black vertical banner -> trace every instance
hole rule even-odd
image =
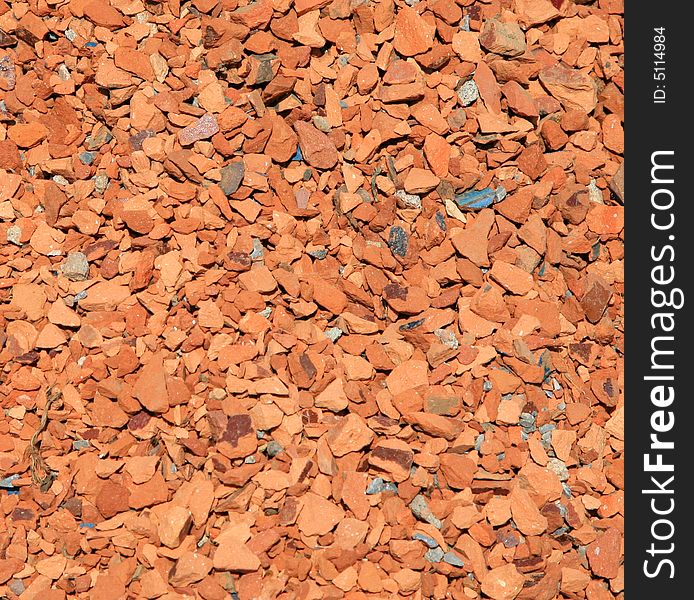
[[[691,330],[685,318],[694,298],[692,291],[692,266],[691,199],[686,184],[692,173],[690,142],[690,98],[692,59],[687,47],[692,38],[689,22],[690,4],[659,5],[631,2],[625,14],[625,179],[625,268],[625,413],[626,417],[625,538],[625,592],[628,598],[692,598],[691,578],[692,503],[689,494],[694,453],[694,440],[688,382],[691,375]]]

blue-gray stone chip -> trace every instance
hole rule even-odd
[[[313,250],[308,252],[309,255],[319,260],[323,260],[327,257],[328,253],[329,252],[325,249],[320,249],[316,250]]]
[[[94,152],[83,152],[79,154],[79,158],[82,163],[86,165],[91,165],[94,161],[96,157],[96,153]]]
[[[388,245],[393,253],[399,256],[404,257],[407,253],[409,245],[409,242],[407,234],[403,228],[399,226],[392,226],[389,235]]]
[[[10,489],[14,488],[14,481],[20,478],[20,474],[14,474],[0,480],[0,488]]]
[[[455,200],[460,208],[471,210],[477,210],[488,207],[493,204],[497,197],[494,189],[490,188],[486,188],[482,190],[471,190],[455,196]]]
[[[444,557],[445,553],[439,546],[435,548],[431,549],[426,552],[424,557],[428,562],[435,563],[441,562]]]
[[[274,457],[281,453],[284,449],[280,443],[274,440],[267,443],[266,452],[269,457]]]
[[[379,493],[386,491],[391,491],[397,494],[398,490],[397,485],[391,482],[386,481],[379,477],[370,482],[366,489],[366,494],[371,495]]]
[[[443,557],[443,561],[453,566],[462,568],[464,565],[464,561],[455,553],[450,551],[445,553]]]
[[[439,545],[437,541],[431,537],[426,535],[419,532],[417,532],[412,535],[412,539],[419,541],[421,541],[426,544],[430,548],[435,548]]]

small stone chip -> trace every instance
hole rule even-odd
[[[65,261],[61,266],[61,271],[63,275],[72,281],[83,281],[87,279],[89,274],[89,264],[86,255],[81,252],[73,252],[68,254]]]
[[[7,241],[13,244],[17,245],[21,245],[22,230],[19,226],[15,225],[11,225],[6,232]]]
[[[266,445],[266,454],[271,458],[276,456],[283,452],[284,450],[283,446],[279,442],[272,440]]]
[[[399,226],[393,226],[390,230],[388,244],[392,252],[397,255],[403,257],[407,254],[409,243],[407,234],[403,228]]]
[[[442,561],[445,555],[444,550],[439,547],[434,547],[436,548],[432,548],[425,553],[424,558],[429,562],[433,563],[437,563]]]
[[[334,327],[327,329],[324,333],[324,335],[333,342],[335,342],[344,334],[343,330],[338,327]]]
[[[391,482],[386,481],[379,477],[377,477],[369,483],[367,487],[365,492],[367,495],[371,495],[379,493],[386,491],[391,491],[397,494],[398,492],[398,488],[396,484]]]
[[[194,123],[179,131],[178,138],[181,145],[185,146],[190,145],[197,141],[203,140],[211,137],[219,131],[219,126],[216,117],[211,114],[205,114]]]
[[[400,204],[405,208],[421,209],[422,205],[420,196],[415,194],[409,194],[404,191],[406,190],[396,190],[395,196]]]
[[[479,97],[479,91],[477,85],[474,80],[470,79],[462,84],[456,91],[464,107],[471,106]]]
[[[416,540],[421,541],[426,544],[430,548],[435,548],[439,546],[437,541],[431,537],[421,533],[417,532],[412,535],[412,539]]]
[[[245,175],[245,167],[243,161],[234,161],[221,168],[221,179],[219,184],[225,195],[229,196],[235,193],[241,185]]]
[[[447,551],[443,557],[443,561],[453,566],[461,568],[464,567],[464,561],[459,555],[452,551]]]
[[[442,526],[442,522],[431,512],[426,499],[423,495],[419,494],[411,502],[409,506],[412,512],[417,518],[430,524],[440,530]]]

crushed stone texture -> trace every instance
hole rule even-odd
[[[624,132],[623,1],[273,0],[0,2],[0,485],[0,598],[19,599],[319,599],[623,599],[624,464],[623,327]]]

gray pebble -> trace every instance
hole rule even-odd
[[[343,331],[338,327],[334,327],[327,329],[323,334],[334,343],[343,335]]]
[[[95,187],[95,191],[101,195],[107,188],[109,184],[109,178],[105,175],[101,174],[94,177]]]
[[[86,152],[86,151],[79,154],[79,158],[82,163],[86,165],[91,165],[94,161],[96,157],[96,153],[94,152]]]
[[[87,440],[75,440],[72,442],[72,446],[74,450],[78,450],[82,449],[87,448],[90,446],[90,442]]]
[[[264,248],[262,244],[259,239],[255,238],[253,240],[253,248],[250,254],[250,258],[253,260],[259,260],[263,258],[264,254]]]
[[[548,451],[551,450],[552,442],[552,432],[550,431],[541,435],[541,443],[544,448]]]
[[[432,513],[424,496],[420,494],[416,496],[409,505],[412,512],[415,516],[421,520],[429,523],[438,529],[441,529],[442,525],[441,521]]]
[[[70,80],[71,76],[70,72],[68,68],[65,64],[61,64],[57,69],[57,73],[61,80],[66,81]]]
[[[366,494],[371,495],[379,493],[384,490],[384,479],[378,477],[371,481],[368,485],[366,489]]]
[[[274,457],[284,451],[284,449],[280,443],[272,439],[267,445],[266,452],[269,457]]]
[[[421,209],[421,198],[417,195],[407,193],[403,190],[397,190],[394,195],[399,202],[397,203],[405,208],[410,208]]]
[[[14,474],[0,480],[0,488],[5,488],[5,489],[14,487],[14,483],[13,483],[15,480],[20,478],[20,474]]]
[[[16,225],[13,225],[8,228],[6,233],[7,241],[18,246],[22,244],[20,242],[22,231],[20,227]]]
[[[308,252],[309,255],[318,260],[323,260],[327,257],[328,253],[329,252],[325,249],[320,249],[316,250],[313,250]]]
[[[444,557],[444,552],[441,548],[437,547],[427,551],[423,557],[429,562],[434,563],[442,562],[441,561]]]
[[[321,131],[325,133],[328,133],[332,130],[326,117],[315,115],[312,119],[314,126]]]
[[[479,97],[479,91],[477,86],[474,80],[470,79],[461,85],[457,90],[457,94],[461,101],[464,106],[469,106],[473,104]]]
[[[530,413],[524,412],[520,414],[519,425],[524,428],[531,431],[535,429],[535,417]]]
[[[451,551],[445,553],[443,557],[443,561],[453,566],[462,568],[464,565],[464,561],[455,553]]]
[[[22,595],[26,588],[22,580],[18,579],[12,579],[8,585],[9,589],[16,595],[18,596]]]
[[[508,533],[502,534],[497,538],[503,543],[506,548],[510,548],[518,546],[521,542],[521,538],[513,531],[509,531]]]
[[[433,333],[438,339],[441,343],[447,346],[452,349],[456,349],[460,346],[457,338],[453,332],[447,330],[441,329],[436,329]]]
[[[70,252],[61,266],[61,272],[66,278],[72,281],[83,281],[87,279],[89,274],[89,264],[86,255],[81,252]]]
[[[431,537],[426,535],[419,532],[417,532],[412,535],[412,539],[419,541],[421,541],[426,544],[430,548],[435,548],[439,545],[437,541]]]
[[[398,490],[397,485],[391,482],[386,481],[379,477],[378,477],[371,481],[368,485],[366,489],[366,494],[371,495],[387,491],[391,491],[397,494]]]

